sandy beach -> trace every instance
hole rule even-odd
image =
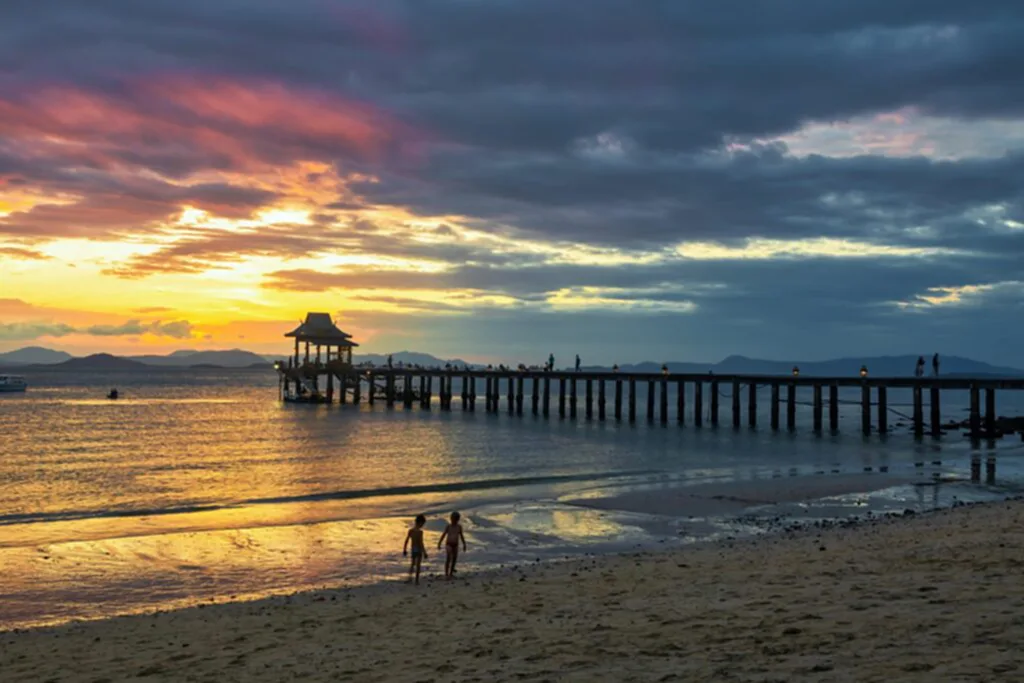
[[[1024,502],[972,506],[872,522],[848,528],[813,529],[685,550],[581,559],[462,577],[450,583],[434,578],[420,586],[390,585],[369,590],[332,591],[4,634],[0,635],[0,669],[3,681],[312,681],[597,681],[1024,681]],[[444,560],[432,554],[429,569],[436,572]]]

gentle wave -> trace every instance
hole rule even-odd
[[[355,490],[332,491],[310,494],[256,498],[221,504],[196,505],[159,508],[141,508],[110,510],[75,510],[47,513],[20,513],[0,515],[0,526],[65,521],[76,521],[89,519],[145,517],[206,512],[250,506],[360,499],[376,497],[399,496],[481,490],[595,480],[656,474],[654,470],[592,473],[575,475],[555,475],[535,477],[503,478],[469,481]]]

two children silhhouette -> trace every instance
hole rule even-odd
[[[460,522],[461,516],[458,512],[453,512],[445,529],[438,541],[438,549],[445,542],[447,554],[445,566],[445,578],[451,578],[456,572],[455,568],[459,551],[459,544],[461,540],[463,551],[466,551],[466,543]],[[423,515],[418,515],[415,520],[415,525],[408,533],[403,548],[403,556],[407,555],[411,544],[411,561],[409,570],[410,580],[414,579],[418,585],[422,560],[428,558],[423,539],[423,528],[427,518]]]

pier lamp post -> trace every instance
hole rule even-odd
[[[792,374],[794,377],[798,377],[800,373],[798,366],[794,366],[792,370]]]
[[[860,370],[860,374],[861,378],[866,378],[868,374],[868,370],[866,366],[867,365],[862,365]]]
[[[663,376],[667,376],[669,373],[668,369],[666,364],[662,364],[661,371]]]
[[[616,363],[614,366],[613,364],[613,372],[618,373],[619,371],[619,367]]]

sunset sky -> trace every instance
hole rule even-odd
[[[549,352],[602,363],[648,360],[718,360],[732,353],[782,359],[935,352],[1024,366],[1024,4],[1017,0],[714,0],[357,0],[51,0],[0,5],[0,351],[35,344],[75,352],[153,353],[182,348],[287,351],[284,335],[307,311],[328,311],[370,352],[414,350],[475,360],[542,362]]]

